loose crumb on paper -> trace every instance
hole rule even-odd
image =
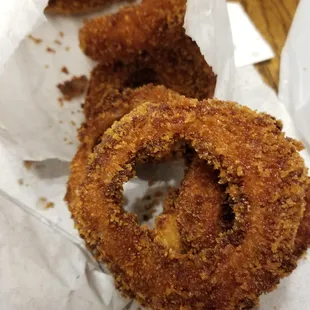
[[[64,65],[61,69],[61,72],[65,74],[69,74],[69,71],[67,67],[65,66]]]
[[[80,96],[83,95],[86,90],[88,83],[88,78],[84,75],[77,77],[75,76],[71,79],[57,85],[57,87],[63,95],[63,99],[67,101],[71,101],[72,99]]]
[[[39,201],[39,205],[44,207],[44,209],[49,209],[54,207],[56,205],[53,202],[49,201],[48,200],[46,197],[40,197],[38,203]]]
[[[31,170],[30,169],[33,163],[32,161],[24,161],[24,166],[27,170]]]
[[[47,202],[45,206],[45,210],[46,209],[54,208],[55,204],[52,202]]]
[[[47,69],[49,68],[49,65],[45,64],[44,68]]]
[[[23,179],[21,178],[19,179],[17,180],[19,181],[17,181],[19,185],[23,185],[24,183]]]
[[[60,37],[64,37],[64,33],[61,31],[60,30],[59,35]]]
[[[70,122],[72,126],[76,126],[76,123],[74,121],[70,121]]]
[[[64,105],[64,99],[60,97],[59,96],[58,100],[60,107],[63,107]]]
[[[70,50],[70,46],[66,46],[65,49],[65,51],[69,52]]]
[[[62,42],[61,41],[56,39],[55,41],[54,39],[54,43],[58,45],[62,45]]]
[[[54,53],[55,55],[56,51],[56,50],[50,47],[48,47],[47,46],[46,51],[50,53]]]
[[[34,37],[35,36],[30,35],[27,37],[35,43],[35,44],[39,44],[42,43],[42,39]]]

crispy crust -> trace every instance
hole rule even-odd
[[[46,10],[47,13],[60,14],[71,15],[87,13],[101,9],[105,7],[105,6],[114,2],[120,2],[120,0],[49,0]]]
[[[174,46],[178,49],[190,54],[193,59],[198,58],[203,58],[197,46],[185,33],[183,26],[184,17],[186,5],[186,0],[161,0],[157,1],[155,6],[153,0],[144,0],[140,5],[121,9],[118,13],[88,20],[80,31],[80,45],[85,54],[95,60],[99,61],[104,64],[112,64],[116,61],[126,63],[130,63],[136,60],[138,56],[147,54],[153,57],[156,61],[165,63],[172,52],[166,55],[165,50],[172,51]]]
[[[216,78],[211,69],[203,59],[203,63],[193,63],[189,61],[191,56],[183,53],[173,58],[172,56],[165,62],[158,62],[151,58],[146,56],[130,64],[126,65],[118,63],[110,66],[99,64],[93,71],[91,77],[84,108],[86,118],[94,117],[104,111],[116,110],[115,105],[123,95],[123,93],[148,83],[161,84],[190,98],[206,99],[213,96],[215,88]],[[188,68],[191,63],[191,69]]]
[[[290,139],[286,139],[275,119],[265,114],[259,114],[233,103],[214,100],[202,101],[190,100],[162,87],[155,87],[153,96],[162,97],[161,102],[147,101],[140,105],[106,131],[90,157],[83,183],[75,192],[74,204],[68,200],[79,231],[97,258],[106,262],[114,275],[118,286],[126,295],[134,297],[141,303],[155,309],[246,309],[253,306],[261,293],[271,290],[287,272],[282,264],[293,257],[295,238],[305,207],[305,192],[308,185],[307,171],[296,149],[296,143]],[[156,240],[157,232],[138,226],[134,215],[126,213],[121,207],[122,193],[122,184],[132,177],[135,160],[139,156],[159,159],[171,149],[176,141],[185,141],[191,145],[202,159],[218,170],[221,183],[225,184],[235,216],[234,228],[220,234],[212,251],[204,248],[196,253],[181,253],[162,244]]]

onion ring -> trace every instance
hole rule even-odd
[[[161,84],[190,98],[206,99],[213,96],[216,82],[216,78],[208,64],[203,59],[203,63],[191,63],[192,67],[190,69],[188,60],[185,55],[180,55],[173,58],[172,56],[165,62],[159,62],[155,61],[150,57],[144,57],[136,61],[126,65],[119,63],[110,66],[99,64],[93,71],[91,77],[84,107],[84,112],[87,118],[94,117],[102,112],[112,110],[117,112],[118,107],[116,103],[123,97],[123,92],[127,92],[137,87],[150,83]]]
[[[119,1],[120,3],[120,0],[49,0],[48,5],[45,11],[48,13],[59,14],[71,15],[78,14],[82,14],[92,12],[103,8],[109,4]]]
[[[87,175],[78,190],[79,202],[71,209],[79,230],[96,257],[106,262],[114,275],[119,288],[128,295],[135,298],[142,304],[157,309],[245,309],[253,306],[261,293],[271,290],[284,275],[282,263],[293,254],[296,234],[305,208],[305,194],[308,184],[307,171],[292,139],[286,139],[277,120],[265,114],[259,114],[233,103],[214,100],[203,101],[191,100],[169,91],[167,98],[161,102],[146,102],[140,105],[105,132],[90,158]],[[194,148],[201,159],[206,161],[219,171],[219,179],[226,187],[235,216],[233,228],[219,235],[213,249],[202,249],[196,253],[179,253],[156,242],[156,232],[137,225],[135,216],[124,211],[121,207],[123,183],[133,176],[134,162],[140,157],[159,158],[172,148],[176,141],[185,141]]]
[[[155,2],[152,0],[144,0],[141,5],[123,8],[116,14],[103,16],[86,21],[80,32],[80,45],[85,54],[94,60],[99,61],[105,64],[112,64],[116,61],[126,63],[130,63],[136,60],[138,56],[146,54],[151,55],[156,61],[165,63],[168,56],[163,57],[163,51],[166,49],[170,50],[174,47],[179,50],[191,55],[192,59],[199,58],[203,59],[197,44],[192,41],[185,33],[183,26],[186,4],[186,0],[159,0]]]

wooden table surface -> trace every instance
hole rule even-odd
[[[276,55],[274,59],[257,64],[256,67],[262,75],[265,81],[273,88],[278,91],[279,73],[280,55],[293,19],[299,0],[232,0],[232,1],[241,3],[246,11],[262,34],[272,47]]]

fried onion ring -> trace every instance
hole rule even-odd
[[[166,49],[171,50],[172,46],[191,55],[192,59],[199,58],[203,58],[200,53],[198,46],[186,35],[183,26],[186,4],[186,0],[158,0],[155,4],[153,0],[144,0],[141,4],[136,6],[123,8],[116,14],[104,16],[88,20],[80,31],[80,45],[85,54],[94,60],[99,61],[105,64],[112,64],[116,61],[126,63],[130,63],[136,60],[137,56],[145,54],[151,55],[156,61],[165,63],[169,55],[164,56],[163,51]]]
[[[83,179],[83,184],[75,190],[76,200],[70,207],[80,233],[98,260],[105,261],[114,275],[118,286],[128,296],[136,298],[141,304],[157,309],[246,309],[255,305],[260,294],[272,289],[285,274],[283,263],[292,257],[295,247],[295,238],[305,209],[305,194],[308,184],[307,171],[292,139],[286,139],[277,121],[268,115],[256,113],[235,103],[213,100],[201,101],[188,99],[162,87],[157,87],[157,92],[167,92],[165,98],[159,102],[145,101],[106,131],[90,156],[86,174]],[[220,182],[224,185],[235,216],[232,228],[219,234],[215,244],[211,249],[204,246],[195,253],[189,252],[182,253],[166,246],[157,240],[157,231],[138,226],[135,215],[125,212],[121,206],[122,198],[122,184],[133,176],[135,162],[141,157],[158,159],[171,150],[177,141],[184,141],[195,149],[200,159],[212,166],[219,174]],[[189,245],[196,240],[191,237],[186,240]]]
[[[114,2],[120,2],[120,0],[49,0],[48,5],[45,11],[48,13],[59,14],[71,15],[89,13],[103,8],[109,4],[110,4]]]

